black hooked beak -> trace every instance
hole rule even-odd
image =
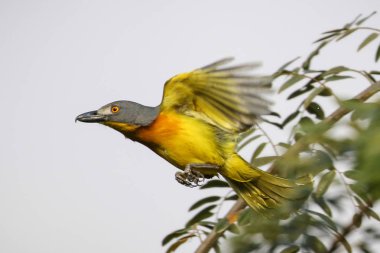
[[[100,115],[96,112],[98,111],[91,111],[78,115],[75,119],[75,121],[79,121],[89,123],[96,123],[103,122],[106,120],[106,116],[104,115]]]

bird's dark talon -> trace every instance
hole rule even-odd
[[[177,182],[183,185],[190,187],[192,187],[191,182],[188,181],[185,174],[182,172],[177,172],[175,175],[175,180],[176,178]]]
[[[191,188],[199,186],[201,186],[205,179],[204,175],[198,171],[194,170],[191,168],[191,164],[187,165],[183,172],[177,172],[175,175],[176,180],[181,184]]]

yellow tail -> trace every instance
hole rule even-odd
[[[298,209],[309,195],[312,188],[312,180],[310,176],[303,177],[293,181],[275,176],[261,170],[253,167],[239,156],[235,155],[227,160],[224,177],[240,197],[245,200],[248,205],[254,210],[267,216],[277,216],[280,218],[286,218],[292,212]]]

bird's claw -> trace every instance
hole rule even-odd
[[[191,188],[199,186],[201,186],[205,180],[205,178],[203,174],[199,172],[192,169],[190,165],[188,165],[183,172],[176,172],[175,177],[178,183],[179,182],[181,184]]]

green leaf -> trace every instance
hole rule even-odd
[[[296,111],[291,114],[283,121],[281,125],[282,125],[282,127],[286,126],[287,124],[298,116],[299,112],[298,110]]]
[[[380,221],[380,218],[378,214],[370,208],[366,206],[363,210],[366,215],[375,219],[378,221]]]
[[[200,189],[214,188],[217,187],[229,187],[228,183],[224,181],[216,179],[214,180],[210,180],[205,184],[200,187]]]
[[[262,121],[263,121],[274,126],[278,127],[279,129],[283,129],[282,128],[281,124],[267,120],[266,119],[262,119]]]
[[[358,228],[361,226],[362,222],[362,215],[358,214],[355,214],[352,218],[352,224],[353,224]]]
[[[348,242],[345,237],[343,237],[340,233],[337,237],[338,241],[343,245],[348,253],[352,253],[352,249],[350,244]]]
[[[379,45],[376,52],[375,58],[375,62],[377,62],[380,58],[380,45]]]
[[[239,143],[246,138],[255,132],[256,129],[255,128],[251,128],[246,131],[242,133],[238,136],[237,141]]]
[[[249,138],[240,145],[239,146],[237,149],[237,151],[240,151],[241,150],[246,146],[255,140],[261,137],[263,135],[256,135],[254,136],[253,136]]]
[[[315,125],[313,120],[308,117],[302,117],[299,122],[300,123],[298,123],[301,128],[302,131],[306,133],[306,132],[310,131],[311,128]]]
[[[306,107],[307,112],[308,112],[315,115],[317,118],[321,120],[324,119],[325,115],[324,117],[324,112],[322,108],[321,109],[320,105],[314,102],[311,102],[307,108]]]
[[[271,162],[277,158],[279,157],[277,156],[267,156],[265,157],[261,157],[254,159],[252,165],[256,167],[259,167],[267,164]]]
[[[176,249],[183,244],[189,240],[187,239],[193,238],[191,237],[196,237],[194,236],[196,235],[192,234],[181,238],[176,242],[170,246],[166,252],[166,253],[170,253],[175,252]]]
[[[299,246],[293,245],[291,246],[290,246],[282,250],[280,253],[296,253],[300,250]]]
[[[341,29],[336,29],[327,31],[322,33],[322,34],[337,33],[341,32],[348,29],[344,28],[339,28]]]
[[[252,214],[252,210],[249,208],[247,208],[241,212],[240,213],[238,219],[238,224],[239,226],[243,226],[248,225],[251,221]]]
[[[333,167],[333,161],[328,153],[321,150],[315,150],[312,155],[311,160],[312,164],[309,165],[313,170],[319,174],[322,171],[327,168],[329,169],[329,168]],[[305,130],[307,127],[308,126],[305,126]]]
[[[302,67],[303,69],[308,70],[309,70],[312,60],[318,55],[319,55],[321,49],[327,45],[328,43],[328,41],[323,41],[325,42],[320,43],[318,47],[315,50],[311,52],[305,61],[303,62]]]
[[[373,12],[369,15],[361,19],[356,22],[356,25],[359,26],[362,24],[371,17],[376,14],[376,11]]]
[[[379,36],[379,33],[375,33],[375,32],[371,34],[367,37],[363,41],[359,46],[357,50],[358,51],[359,51],[369,44]]]
[[[230,196],[226,198],[225,197],[225,201],[237,200],[239,198],[238,195],[234,194]]]
[[[287,68],[285,67],[287,67],[295,61],[299,59],[301,57],[297,57],[287,62],[279,68],[276,72],[280,72],[285,69]]]
[[[359,183],[354,183],[356,184],[349,184],[350,189],[355,192],[358,196],[366,202],[369,203],[371,202],[371,199],[368,194],[368,188],[366,186]],[[355,199],[360,203],[360,199],[356,198]],[[354,197],[356,197],[355,195]]]
[[[200,200],[193,204],[189,209],[189,211],[191,211],[195,209],[200,207],[205,204],[214,202],[220,199],[220,197],[218,196],[209,196],[211,197],[207,197]]]
[[[334,232],[338,232],[336,224],[327,216],[321,213],[306,209],[305,211],[307,211],[307,212],[317,216],[323,220],[327,227],[334,231]]]
[[[358,20],[362,15],[363,14],[359,14],[352,22],[348,23],[343,27],[345,28],[349,28],[357,22]]]
[[[354,170],[348,170],[343,173],[346,177],[354,180],[358,180],[359,179],[359,175],[358,171]]]
[[[221,233],[225,231],[230,225],[230,224],[226,218],[222,218],[224,219],[220,219],[218,223],[216,224],[215,229],[216,233]]]
[[[290,144],[282,142],[279,142],[277,145],[284,148],[288,149],[292,146]]]
[[[319,42],[324,41],[331,38],[336,36],[338,34],[333,33],[328,35],[327,35],[315,41],[314,42],[314,43],[318,43]]]
[[[268,143],[261,143],[256,149],[253,154],[251,158],[251,162],[252,164],[255,158],[256,160],[256,157],[258,157],[264,149],[267,144]]]
[[[322,74],[322,77],[326,77],[332,75],[333,75],[346,71],[350,70],[350,69],[344,66],[336,66],[338,67],[334,67],[326,71]]]
[[[371,82],[369,83],[376,83],[377,81],[371,74],[365,71],[360,72]]]
[[[240,230],[238,226],[236,224],[232,224],[228,227],[228,231],[230,231],[232,233],[236,234],[240,234]]]
[[[316,193],[316,197],[319,198],[321,198],[325,193],[333,181],[335,177],[336,173],[334,170],[332,170],[322,176],[317,187]]]
[[[327,87],[326,87],[317,95],[320,96],[324,96],[324,97],[333,95],[333,93],[331,89]]]
[[[313,89],[314,87],[308,83],[308,84],[301,88],[295,91],[288,96],[287,99],[288,100],[292,99],[301,95]]]
[[[369,74],[374,75],[380,75],[380,71],[370,71]],[[379,48],[380,48],[380,47],[379,46]]]
[[[189,227],[195,224],[212,216],[214,214],[210,211],[213,210],[216,206],[217,205],[212,205],[203,209],[199,212],[191,219],[186,223],[186,227]]]
[[[316,96],[322,92],[325,88],[323,87],[319,87],[315,89],[314,89],[304,101],[303,104],[304,108],[307,108]]]
[[[268,116],[270,115],[271,116],[278,117],[276,118],[281,118],[280,114],[279,114],[275,112],[271,112]]]
[[[186,228],[184,229],[182,229],[174,231],[166,236],[164,238],[162,241],[162,246],[164,246],[168,243],[175,238],[179,237],[187,233],[188,231],[188,229]]]
[[[314,251],[312,252],[323,253],[327,253],[328,251],[325,245],[320,241],[318,237],[313,236],[309,235],[305,235],[306,239],[306,245],[312,249]]]
[[[280,87],[279,92],[280,93],[293,85],[300,81],[304,79],[305,77],[296,73],[292,73],[292,77],[287,81]]]
[[[352,76],[344,75],[334,75],[332,76],[331,76],[325,79],[326,82],[338,81],[340,80],[353,78]]]
[[[341,35],[341,36],[336,39],[336,41],[339,41],[348,36],[354,32],[358,30],[356,29],[351,29],[349,30],[348,30]]]
[[[313,199],[324,212],[330,217],[332,216],[332,212],[330,208],[326,202],[321,196],[321,198],[317,198],[313,192],[312,197]]]
[[[198,225],[202,226],[209,229],[209,230],[213,230],[216,224],[215,222],[207,221],[206,220],[199,222]]]

